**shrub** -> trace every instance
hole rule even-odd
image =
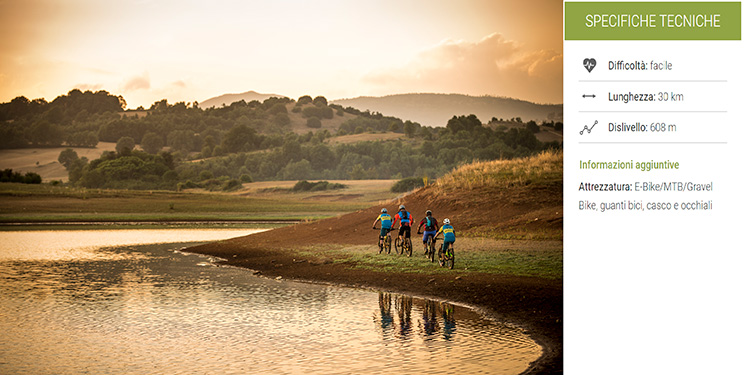
[[[311,117],[307,119],[306,125],[307,127],[312,128],[321,128],[322,124],[320,120],[316,117]]]
[[[391,188],[391,192],[401,193],[409,191],[424,186],[423,179],[418,177],[411,177],[409,178],[405,178],[400,180],[394,184]]]
[[[13,172],[12,169],[6,169],[0,172],[0,182],[10,182],[30,184],[40,184],[42,181],[41,176],[36,173],[32,172],[27,172],[24,176],[19,172]]]
[[[347,187],[347,185],[336,183],[330,183],[327,181],[309,182],[306,180],[301,180],[303,181],[298,181],[292,189],[292,191],[318,191],[333,190],[342,189]]]
[[[239,189],[242,185],[241,181],[240,181],[236,179],[231,179],[225,183],[222,188],[223,191],[230,191]]]

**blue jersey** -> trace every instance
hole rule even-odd
[[[387,213],[381,213],[378,218],[381,222],[381,228],[386,229],[391,229],[392,223],[392,217]]]
[[[444,239],[444,241],[449,242],[454,242],[455,240],[455,236],[454,229],[450,224],[446,224],[441,227],[439,231],[443,233]]]

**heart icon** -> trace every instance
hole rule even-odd
[[[593,70],[596,65],[596,60],[593,58],[585,58],[583,62],[583,66],[590,72]]]

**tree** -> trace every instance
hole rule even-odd
[[[257,135],[255,130],[243,124],[232,127],[228,132],[227,132],[223,139],[222,145],[226,152],[233,153],[233,152],[250,151],[254,150],[261,140]],[[216,153],[214,149],[212,153]]]
[[[68,175],[70,183],[76,183],[82,176],[84,169],[88,163],[88,159],[86,157],[82,157],[73,161],[68,169]]]
[[[131,153],[135,146],[135,142],[133,138],[129,137],[121,137],[117,142],[116,147],[116,151],[120,154],[124,154]]]
[[[307,119],[306,126],[310,128],[321,128],[322,124],[320,119],[316,117],[311,117]]]
[[[314,102],[313,101],[312,97],[308,95],[304,95],[299,98],[296,105],[299,106],[301,106],[307,104]]]
[[[526,129],[532,132],[532,133],[536,133],[540,132],[540,128],[535,121],[531,120],[526,125]]]
[[[85,138],[85,146],[88,147],[96,147],[99,141],[98,136],[92,131],[90,131],[86,133]]]
[[[326,98],[322,96],[317,96],[317,97],[313,99],[313,104],[320,107],[324,107],[328,106],[328,102]]]
[[[273,118],[273,123],[278,126],[281,127],[285,127],[291,124],[291,120],[288,114],[286,113],[277,113]]]
[[[143,137],[140,143],[144,151],[150,154],[157,154],[161,150],[164,145],[164,141],[162,137],[153,132],[147,132]]]
[[[312,170],[309,161],[305,159],[303,159],[296,162],[289,163],[279,172],[280,178],[287,180],[295,179],[300,180],[307,179],[311,177],[311,172]]]
[[[27,137],[31,142],[37,145],[61,145],[64,139],[64,130],[59,125],[53,124],[45,120],[40,120],[42,121],[35,122],[30,128],[28,132]]]
[[[279,114],[284,113],[282,114],[287,114],[287,109],[285,105],[281,103],[277,103],[270,107],[267,112],[272,115]]]
[[[208,158],[212,156],[212,149],[209,145],[205,145],[202,149],[200,153],[202,158]]]
[[[400,132],[401,128],[399,123],[395,121],[391,121],[389,126],[387,130],[390,132],[392,132],[396,133]]]
[[[78,155],[72,148],[68,148],[62,151],[58,157],[58,161],[69,171],[70,167],[75,161],[79,159]]]
[[[404,132],[408,138],[413,138],[417,131],[417,126],[412,122],[407,120],[404,124]]]
[[[194,135],[193,131],[185,130],[175,130],[168,133],[167,140],[167,144],[174,150],[178,150],[184,152],[188,152],[192,150],[194,146]]]

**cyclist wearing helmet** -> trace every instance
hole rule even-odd
[[[411,224],[412,220],[411,215],[408,211],[407,212],[403,204],[399,206],[399,212],[395,216],[393,222],[393,227],[395,227],[396,221],[400,222],[399,234],[398,235],[399,239],[403,240],[404,236],[409,239],[411,234],[410,228],[411,230]]]
[[[375,229],[375,225],[379,220],[381,223],[381,227],[379,239],[379,244],[382,246],[384,238],[390,231],[392,227],[392,220],[391,216],[387,213],[387,209],[382,207],[381,213],[376,219],[373,224],[373,229]]]
[[[454,229],[452,225],[450,225],[450,220],[446,217],[443,222],[443,226],[439,229],[435,237],[442,232],[444,240],[442,246],[442,252],[447,251],[449,245],[455,243],[455,234]]]
[[[428,237],[434,238],[437,233],[439,228],[437,220],[432,216],[432,212],[427,209],[425,218],[420,222],[417,229],[417,233],[421,233],[422,226],[424,226],[424,232],[422,240],[424,245],[424,250],[426,254],[426,249]]]

